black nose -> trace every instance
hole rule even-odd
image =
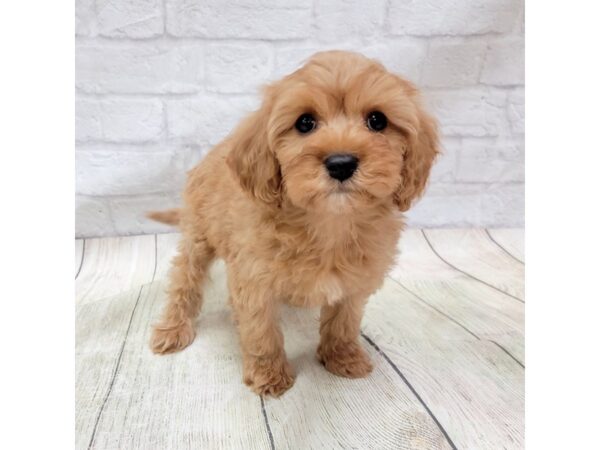
[[[345,154],[339,153],[331,155],[325,159],[324,163],[331,177],[340,181],[343,181],[351,177],[355,171],[358,165],[358,158],[353,155],[344,153]]]

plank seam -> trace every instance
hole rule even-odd
[[[157,234],[154,234],[155,252],[154,257],[155,255],[155,261],[153,273],[151,281],[151,284],[155,279],[155,277],[157,269],[157,255],[158,251]]]
[[[485,228],[485,231],[490,240],[495,244],[509,256],[516,261],[523,265],[525,265],[524,261],[522,261],[511,253],[504,247],[498,242],[495,240],[487,228]]]
[[[388,278],[395,282],[401,287],[411,294],[420,301],[428,306],[454,323],[462,328],[467,332],[476,338],[476,339],[481,340],[481,338],[464,325],[446,313],[442,311],[436,307],[425,300],[417,294],[405,286],[399,281],[395,279],[388,276]]]
[[[497,342],[493,340],[490,340],[488,341],[494,344],[498,347],[511,358],[524,369],[525,368],[524,364],[507,350],[507,349]]]
[[[125,334],[115,366],[108,389],[98,414],[96,418],[94,426],[88,447],[88,450],[90,450],[94,443],[97,429],[110,395],[119,371],[122,357],[134,316],[138,306],[144,286],[143,284],[140,288],[137,298],[131,313]],[[157,234],[154,235],[155,249],[155,263],[151,284],[154,280],[157,268]]]
[[[96,418],[94,426],[88,447],[88,450],[91,449],[94,443],[97,429],[102,416],[106,404],[110,395],[119,371],[121,361],[125,346],[131,326],[135,312],[137,308],[142,291],[144,286],[141,286],[137,298],[131,313],[126,331],[115,366],[108,389],[100,409]]]
[[[271,450],[275,450],[274,440],[272,432],[268,418],[266,411],[264,400],[263,396],[261,394],[260,399],[261,405],[261,409],[265,423],[268,434],[270,445]]]
[[[380,347],[368,336],[361,330],[361,336],[383,357],[398,375],[425,409],[438,428],[444,436],[453,450],[457,450],[456,446],[442,425],[412,385],[396,365]]]
[[[423,228],[421,231],[430,248],[438,258],[450,267],[472,279],[477,281],[491,288],[512,298],[522,303],[525,303],[524,300],[509,293],[465,271],[452,264],[442,257],[435,249],[427,237],[427,236]]]
[[[77,279],[79,275],[83,265],[85,254],[86,243],[86,239],[83,239],[83,244],[81,260],[79,266],[79,267],[75,276],[75,280]]]
[[[417,294],[405,286],[399,281],[393,278],[388,276],[389,279],[396,283],[401,287],[411,294],[416,298],[437,312],[450,320],[462,328],[480,341],[482,338],[448,314],[440,310],[436,307],[432,305]],[[525,368],[524,364],[520,361],[505,348],[494,340],[485,339],[485,340],[494,344],[502,350],[523,368]]]

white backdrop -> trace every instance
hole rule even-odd
[[[524,211],[524,86],[523,3],[519,0],[99,0],[76,0],[76,232],[79,237],[149,233],[168,229],[145,219],[143,211],[176,206],[186,172],[248,112],[258,106],[257,91],[262,84],[288,73],[315,51],[336,48],[356,50],[380,60],[389,68],[409,78],[423,89],[427,103],[440,121],[443,137],[444,156],[437,162],[426,197],[409,213],[409,225],[430,227],[485,226],[522,226]]]

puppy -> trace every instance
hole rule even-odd
[[[181,209],[149,214],[153,219],[181,226],[182,238],[173,264],[167,304],[160,322],[155,326],[151,340],[152,351],[162,354],[177,351],[189,345],[195,337],[195,321],[201,308],[203,285],[211,261],[217,257],[226,260],[230,300],[238,327],[243,358],[243,381],[257,393],[278,396],[291,387],[295,377],[284,351],[283,336],[277,321],[280,304],[320,308],[320,341],[316,356],[329,372],[348,378],[365,377],[373,368],[359,341],[360,325],[366,301],[381,285],[394,260],[397,242],[403,225],[401,211],[406,211],[423,190],[439,147],[435,121],[423,109],[415,86],[386,70],[381,64],[354,53],[335,51],[314,54],[305,66],[266,88],[262,105],[189,172]]]

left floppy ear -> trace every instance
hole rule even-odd
[[[394,195],[394,201],[402,212],[407,211],[410,207],[413,201],[417,199],[424,191],[429,175],[431,167],[435,159],[439,152],[439,140],[436,120],[424,110],[419,100],[416,96],[412,98],[416,108],[416,120],[409,136],[409,141],[404,156],[404,160],[401,172],[401,183],[399,188]]]
[[[269,205],[276,206],[280,203],[280,193],[281,177],[279,164],[268,142],[267,129],[270,113],[270,106],[265,103],[260,109],[249,116],[243,121],[229,138],[231,148],[227,158],[227,164],[243,189],[253,197]]]

